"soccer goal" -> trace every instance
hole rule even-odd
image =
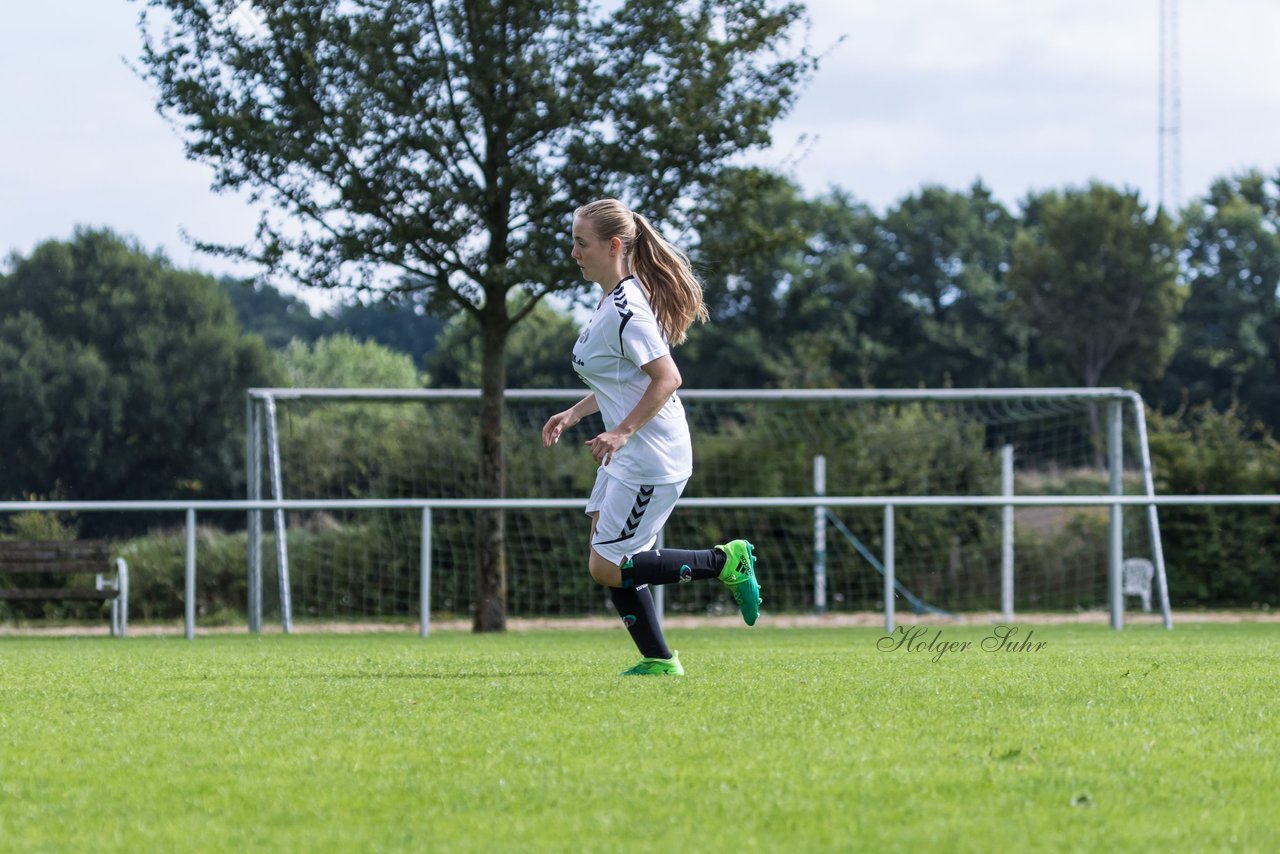
[[[694,440],[695,474],[664,534],[666,546],[698,548],[744,536],[756,543],[767,613],[869,612],[885,609],[886,534],[892,537],[893,587],[898,610],[920,613],[1111,612],[1113,625],[1124,608],[1121,566],[1135,558],[1151,564],[1151,591],[1171,626],[1156,507],[1070,503],[1083,496],[1154,495],[1142,399],[1123,389],[944,389],[940,390],[682,390]],[[252,389],[247,404],[248,498],[347,500],[404,498],[450,500],[478,498],[479,393],[474,390]],[[422,600],[422,515],[414,510],[352,507],[309,512],[249,513],[250,627],[257,631],[263,610],[316,621],[405,621],[417,618]],[[505,397],[506,498],[532,500],[530,506],[505,511],[509,617],[605,615],[607,598],[585,572],[588,523],[580,507],[594,481],[595,465],[582,445],[601,428],[597,416],[586,419],[551,449],[542,448],[540,429],[549,415],[581,397],[581,390],[517,390]],[[444,507],[431,514],[429,607],[436,620],[469,616],[473,578],[474,509]],[[737,610],[720,585],[679,585],[664,590],[666,614],[733,615]],[[883,505],[839,506],[844,497],[930,498],[929,504],[901,503],[887,532]],[[791,508],[769,503],[782,497],[831,496],[831,504]],[[991,499],[1042,496],[1037,506],[1016,506]]]

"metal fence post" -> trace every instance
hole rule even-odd
[[[196,550],[197,546],[196,529],[196,512],[194,508],[188,508],[186,512],[185,590],[184,615],[185,638],[191,641],[195,636],[196,604]]]
[[[1007,623],[1012,623],[1014,608],[1014,553],[1015,513],[1012,505],[1005,505],[1002,510],[1002,546],[1001,585],[1002,619]],[[1002,494],[1011,497],[1014,493],[1014,449],[1012,444],[1005,444],[1002,449]]]
[[[431,583],[432,569],[432,509],[424,506],[422,513],[420,551],[420,636],[424,638],[429,636]]]
[[[895,528],[894,505],[886,504],[884,508],[884,554],[883,558],[884,576],[884,613],[885,635],[893,634],[895,624]]]
[[[1122,630],[1124,623],[1124,604],[1122,590],[1123,540],[1123,507],[1117,503],[1110,506],[1110,518],[1108,572],[1111,629]],[[1116,496],[1124,495],[1123,472],[1122,416],[1120,400],[1108,403],[1108,460],[1110,475],[1110,494]]]
[[[814,508],[814,555],[813,588],[814,609],[817,614],[827,613],[828,608],[827,585],[826,536],[826,507],[820,506]],[[816,455],[813,459],[813,475],[814,495],[819,496],[826,496],[826,460],[824,455]]]
[[[248,552],[247,607],[248,630],[252,633],[260,633],[262,617],[262,510],[248,510],[247,547]],[[248,400],[248,430],[246,450],[247,463],[246,480],[247,498],[252,501],[262,500],[262,407],[252,395]]]

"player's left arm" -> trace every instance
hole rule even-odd
[[[634,434],[659,413],[682,383],[682,377],[673,358],[668,354],[659,357],[641,366],[641,370],[649,377],[650,381],[644,393],[633,409],[614,429],[601,433],[587,443],[594,459],[601,465],[607,465],[615,454],[621,449]]]

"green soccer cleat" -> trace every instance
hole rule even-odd
[[[620,674],[624,676],[684,676],[685,672],[678,659],[678,651],[673,650],[671,659],[645,657],[636,665]]]
[[[738,539],[715,547],[726,553],[727,561],[719,577],[730,589],[745,622],[749,625],[754,625],[759,615],[759,609],[762,599],[759,585],[755,576],[755,563],[754,546],[746,540]]]

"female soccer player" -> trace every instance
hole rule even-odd
[[[691,322],[708,318],[701,287],[684,254],[665,241],[644,218],[613,198],[590,203],[574,211],[572,256],[586,279],[602,285],[602,300],[573,348],[573,368],[591,392],[572,407],[552,416],[542,428],[544,447],[558,443],[562,433],[588,415],[600,412],[606,430],[586,443],[600,466],[586,510],[591,519],[589,567],[593,580],[606,587],[643,659],[622,675],[684,675],[677,653],[667,647],[648,586],[718,578],[729,587],[747,625],[755,624],[761,602],[753,545],[742,538],[702,550],[651,549],[692,472],[691,440],[683,406],[676,393],[683,380],[669,349],[683,342]]]

